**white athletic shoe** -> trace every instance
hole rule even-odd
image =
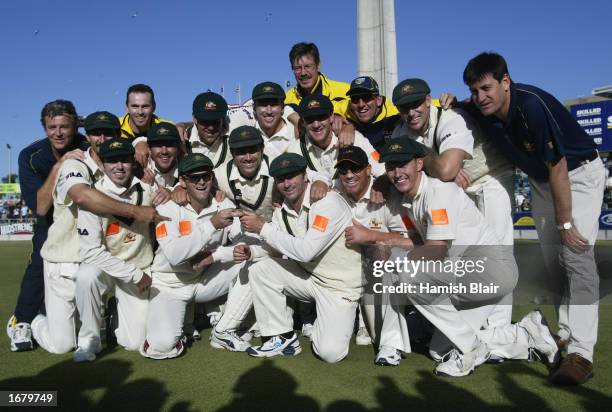
[[[142,356],[149,358],[158,360],[175,358],[181,355],[185,350],[185,343],[183,338],[180,338],[170,352],[164,353],[158,352],[153,350],[146,339],[141,346],[139,351]]]
[[[458,349],[453,349],[444,356],[441,363],[435,368],[434,373],[439,376],[450,377],[459,377],[466,376],[472,373],[474,369],[486,362],[489,356],[489,352],[486,344],[481,341],[476,348],[469,352],[462,354]]]
[[[201,340],[201,335],[198,330],[194,328],[192,335],[192,339],[195,341],[197,341]]]
[[[527,314],[518,324],[525,329],[529,335],[529,346],[542,355],[545,356],[549,364],[556,364],[560,356],[556,342],[551,333],[547,322],[544,316],[540,310],[534,310]]]
[[[16,352],[28,351],[33,350],[32,331],[29,323],[21,322],[18,323],[16,318],[13,314],[7,324],[7,334],[11,343],[10,345],[11,351]]]
[[[360,327],[357,332],[356,334],[355,343],[360,346],[367,346],[372,344],[372,341],[370,336],[366,328],[364,327]]]
[[[302,336],[306,337],[310,339],[312,334],[313,329],[314,327],[312,323],[304,323],[302,326]]]
[[[226,331],[220,332],[213,328],[211,332],[209,341],[211,346],[217,349],[225,349],[231,351],[244,352],[251,347],[250,343],[240,338],[235,332],[231,331]]]
[[[394,348],[387,346],[382,345],[380,348],[376,357],[375,364],[382,366],[398,366],[401,361],[401,355],[400,351]]]
[[[94,351],[87,349],[79,347],[76,350],[73,354],[73,361],[76,363],[93,362],[96,358],[96,354],[102,350],[102,346],[100,344],[97,349]]]
[[[250,356],[257,357],[289,356],[298,356],[301,352],[301,347],[296,333],[292,333],[294,334],[288,339],[278,335],[271,338],[262,345],[258,347],[249,347],[246,351]]]

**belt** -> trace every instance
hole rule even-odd
[[[594,151],[585,158],[581,159],[575,159],[570,162],[568,162],[568,171],[571,171],[589,163],[595,160],[599,157],[599,154],[597,150],[592,150]]]

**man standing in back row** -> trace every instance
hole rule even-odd
[[[589,137],[560,102],[548,93],[534,86],[512,82],[504,57],[495,53],[482,53],[468,62],[463,74],[464,83],[469,86],[472,102],[476,108],[472,113],[498,148],[516,166],[522,169],[529,177],[532,190],[534,218],[546,264],[554,276],[556,285],[566,285],[561,299],[557,301],[559,322],[559,347],[567,349],[568,354],[559,368],[551,374],[552,383],[573,385],[585,383],[593,374],[593,353],[597,337],[598,317],[599,282],[594,256],[594,246],[598,231],[598,222],[604,187],[604,169],[593,139]],[[554,264],[558,256],[561,267]]]

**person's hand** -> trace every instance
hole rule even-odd
[[[456,184],[460,187],[465,190],[466,189],[470,186],[471,182],[470,178],[464,170],[464,168],[460,169],[457,175],[454,180]]]
[[[152,282],[152,280],[150,276],[145,272],[140,280],[136,285],[140,292],[143,292],[149,288]]]
[[[172,220],[165,216],[160,215],[154,207],[148,206],[135,206],[135,210],[133,214],[133,218],[137,221],[145,223],[158,223],[163,221],[167,221]]]
[[[186,132],[186,124],[182,123],[177,123],[176,126],[179,133],[179,136],[182,144],[185,144],[189,137]]]
[[[410,249],[414,248],[414,244],[412,240],[409,238],[404,238],[396,237],[398,238],[393,238],[376,242],[375,244],[379,246],[400,247],[398,248],[406,249]]]
[[[217,188],[215,191],[214,195],[215,199],[218,203],[221,203],[227,197],[225,192],[222,190]]]
[[[364,226],[355,219],[353,217],[352,223],[354,224],[345,229],[345,234],[346,246],[349,246],[365,244],[371,242],[370,235],[370,231]]]
[[[218,212],[211,218],[211,222],[216,229],[220,229],[228,226],[232,224],[234,217],[239,217],[243,215],[243,212],[239,210],[231,208],[223,209]]]
[[[441,107],[445,110],[451,109],[453,106],[457,104],[457,100],[455,96],[453,94],[444,92],[446,93],[442,93],[439,99]]]
[[[584,238],[576,228],[574,225],[571,229],[565,230],[559,230],[559,232],[562,244],[566,246],[575,253],[582,253],[586,251],[589,247],[588,240]]]
[[[310,196],[311,204],[325,197],[330,189],[328,185],[324,181],[317,180],[311,184],[310,191]]]
[[[251,258],[251,251],[249,246],[245,244],[239,244],[234,247],[233,252],[234,264],[238,264],[242,262],[247,261]]]
[[[384,204],[386,200],[390,197],[390,190],[391,183],[387,177],[384,175],[375,179],[370,192],[370,199],[369,203],[376,205]]]
[[[185,188],[181,186],[176,186],[173,190],[171,194],[171,199],[176,203],[181,206],[184,206],[191,202],[188,194]]]
[[[80,149],[75,149],[73,150],[65,153],[60,159],[58,163],[60,163],[66,160],[71,159],[80,160],[84,160],[84,152]]]
[[[338,147],[341,148],[354,145],[355,137],[355,128],[353,124],[349,121],[345,119],[342,119],[342,123],[340,131],[338,135]]]
[[[335,113],[333,114],[332,115],[331,124],[333,132],[339,137],[340,133],[345,121],[344,117],[341,116]]]
[[[201,251],[192,257],[189,261],[191,264],[193,269],[196,271],[202,270],[214,263],[214,260],[210,251]]]
[[[149,168],[144,168],[143,171],[143,175],[141,179],[140,180],[145,183],[149,185],[153,185],[155,181],[155,175],[153,171]]]
[[[171,193],[169,189],[161,187],[154,194],[152,201],[153,206],[157,206],[165,203],[171,199]]]
[[[147,167],[150,154],[150,150],[148,145],[147,143],[143,141],[136,144],[135,149],[135,154],[134,156],[137,162],[141,165],[143,169]]]
[[[261,217],[253,213],[249,212],[244,212],[240,219],[241,224],[242,228],[245,232],[249,232],[259,234],[265,222]]]

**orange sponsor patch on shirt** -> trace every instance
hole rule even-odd
[[[179,233],[184,236],[187,235],[191,234],[192,230],[192,226],[191,221],[187,220],[182,220],[184,221],[179,221]]]
[[[313,229],[323,232],[325,232],[329,222],[329,220],[327,217],[320,215],[316,215],[312,226]]]
[[[434,225],[447,225],[448,223],[448,219],[447,210],[445,209],[432,209],[431,211],[432,223]]]
[[[371,152],[371,157],[378,162],[380,161],[380,154],[379,152],[375,150],[376,151]]]
[[[156,239],[161,239],[167,236],[168,235],[166,225],[165,223],[162,223],[156,227],[155,236],[156,234]]]
[[[106,236],[110,236],[115,235],[119,233],[121,229],[120,224],[117,222],[111,222],[107,227],[106,232]]]

